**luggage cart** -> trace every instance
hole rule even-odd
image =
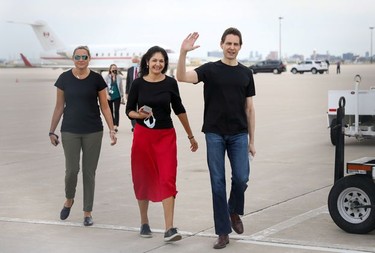
[[[340,97],[345,97],[346,103],[346,113],[344,119],[344,135],[350,137],[354,137],[359,140],[371,138],[375,138],[375,87],[373,87],[368,90],[359,90],[361,79],[360,75],[356,75],[354,79],[355,80],[354,89],[352,90],[328,90],[328,113],[327,111],[328,126],[330,129],[331,144],[336,145],[336,126],[338,124],[336,116],[336,104]]]
[[[337,108],[337,123],[335,131],[336,136],[334,136],[336,145],[335,150],[335,163],[334,184],[330,191],[328,198],[328,207],[330,215],[336,225],[348,233],[363,234],[368,233],[375,229],[375,157],[364,157],[346,163],[346,175],[344,175],[344,145],[345,123],[345,97],[339,98],[339,108]]]

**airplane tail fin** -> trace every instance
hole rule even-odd
[[[26,57],[21,53],[20,54],[21,58],[24,63],[26,67],[34,67]]]
[[[58,50],[64,49],[65,45],[64,44],[46,22],[42,21],[36,21],[33,23],[27,23],[11,21],[7,21],[10,23],[17,23],[26,24],[31,26],[39,41],[42,47],[45,51]]]
[[[29,25],[33,26],[32,27],[36,35],[44,50],[48,51],[53,50],[64,49],[65,47],[64,43],[60,40],[53,30],[52,30],[46,22],[42,21],[38,21]]]

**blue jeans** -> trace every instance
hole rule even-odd
[[[244,215],[244,206],[245,192],[247,188],[247,183],[249,179],[250,167],[248,157],[248,133],[243,133],[232,135],[223,135],[212,133],[206,133],[205,135],[207,148],[207,160],[210,174],[212,194],[215,229],[217,235],[228,234],[232,232],[229,214],[234,213],[240,215]],[[225,168],[225,152],[227,151],[231,167],[231,188],[229,200],[227,202]]]

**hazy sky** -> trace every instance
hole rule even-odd
[[[322,53],[328,52],[333,55],[340,55],[347,52],[363,55],[370,51],[371,33],[369,27],[375,25],[375,0],[211,0],[107,0],[103,1],[87,0],[35,0],[31,1],[19,0],[0,0],[0,58],[18,58],[21,51],[30,58],[37,58],[42,50],[30,26],[6,23],[7,20],[31,22],[38,20],[45,20],[57,34],[67,45],[88,44],[109,44],[146,43],[167,45],[178,52],[182,40],[191,32],[197,31],[201,34],[198,43],[201,47],[189,55],[194,56],[206,56],[207,51],[220,49],[219,44],[222,31],[231,26],[237,27],[242,33],[244,43],[239,57],[248,57],[251,51],[257,51],[265,57],[270,51],[279,51],[279,17],[284,17],[281,21],[282,49],[283,56],[289,56],[296,53],[310,56],[313,50]]]

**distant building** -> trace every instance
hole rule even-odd
[[[353,64],[369,62],[371,59],[370,52],[366,51],[363,56],[349,52],[345,53],[340,56],[336,55],[331,55],[328,50],[323,54],[314,49],[311,54],[307,56],[300,54],[295,54],[288,56],[285,54],[282,60],[291,63],[297,63],[306,60],[317,60],[324,61],[328,60],[330,63],[334,63],[340,61],[347,63],[355,63]],[[254,50],[249,52],[248,58],[241,59],[241,61],[254,63],[263,60],[279,60],[279,56],[278,51],[270,51],[265,58],[259,52]],[[223,57],[223,52],[218,50],[215,50],[207,52],[208,60],[213,61],[213,59],[219,59]],[[375,58],[375,55],[372,56]]]
[[[221,51],[216,50],[214,51],[209,51],[208,50],[207,55],[210,59],[210,57],[217,58],[222,58],[223,56],[223,52]]]
[[[293,55],[287,59],[287,62],[292,63],[297,63],[303,61],[304,61],[304,55],[295,54]]]
[[[249,61],[258,61],[262,60],[262,55],[257,52],[259,51],[255,51],[255,55],[253,51],[250,51],[249,57]]]
[[[278,52],[276,51],[272,51],[267,55],[266,60],[277,60],[279,59],[278,54]]]
[[[343,54],[343,57],[342,57],[344,61],[351,61],[355,60],[356,57],[355,57],[353,53],[347,53]]]
[[[315,52],[311,55],[311,59],[314,60],[318,60],[323,61],[327,60],[331,61],[331,57],[328,53],[326,54],[319,54]]]

